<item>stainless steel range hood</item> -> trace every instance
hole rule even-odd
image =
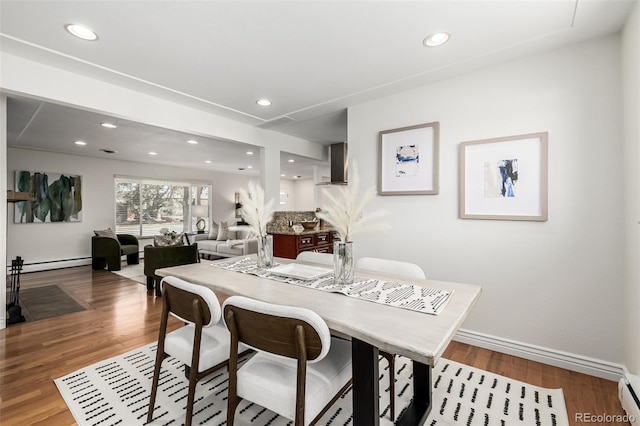
[[[347,143],[343,142],[330,145],[330,182],[325,182],[319,183],[316,185],[347,185],[348,162]]]

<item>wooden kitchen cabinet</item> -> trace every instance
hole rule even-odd
[[[315,231],[298,235],[292,234],[273,234],[273,244],[274,256],[286,258],[295,259],[300,252],[307,251],[313,251],[325,253],[332,253],[333,231]]]

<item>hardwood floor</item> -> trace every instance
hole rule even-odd
[[[156,340],[162,303],[146,290],[146,286],[106,271],[92,271],[89,266],[22,274],[22,288],[56,284],[89,309],[84,311],[30,323],[15,324],[0,332],[0,425],[74,425],[74,419],[52,380],[93,363],[123,353]],[[563,388],[570,424],[577,425],[575,413],[590,413],[594,415],[624,415],[617,397],[617,383],[460,343],[453,342],[446,350],[445,357],[453,360],[536,385],[551,388]],[[169,326],[174,329],[181,324],[175,319]]]

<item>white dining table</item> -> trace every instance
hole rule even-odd
[[[204,261],[199,263],[171,267],[156,270],[156,274],[163,277],[173,276],[211,288],[215,292],[231,295],[240,295],[268,302],[303,307],[313,310],[323,318],[334,335],[350,338],[352,342],[353,376],[353,424],[357,426],[375,426],[379,424],[378,354],[379,350],[407,357],[413,361],[413,401],[396,422],[397,425],[422,425],[431,410],[431,370],[441,356],[468,314],[481,293],[481,287],[477,285],[420,279],[408,279],[382,273],[357,269],[355,273],[357,277],[391,280],[453,292],[446,306],[438,315],[433,315],[345,296],[341,294],[321,291],[264,277],[226,270],[212,265],[216,261]],[[275,258],[274,262],[280,265],[297,261],[291,259]]]

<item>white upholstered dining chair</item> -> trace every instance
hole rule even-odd
[[[406,278],[417,278],[422,279],[426,278],[424,271],[417,265],[412,263],[401,261],[369,257],[364,257],[356,261],[355,267],[359,269],[364,269],[397,275]],[[395,355],[384,351],[379,351],[380,355],[388,361],[389,368],[390,392],[390,417],[393,422],[395,419]]]
[[[418,278],[422,279],[426,278],[424,271],[417,265],[409,262],[369,257],[362,257],[356,263],[356,268],[364,269],[386,273],[392,274],[408,278]]]
[[[241,399],[246,399],[294,421],[295,426],[314,424],[351,384],[352,370],[350,342],[331,337],[329,329],[321,317],[309,309],[268,303],[240,296],[232,296],[226,300],[223,306],[224,320],[231,334],[227,425],[232,426],[237,406]],[[258,352],[238,369],[237,345],[243,343]]]
[[[154,410],[161,366],[164,359],[169,356],[174,357],[186,366],[188,370],[189,383],[185,422],[187,426],[191,425],[195,392],[195,388],[197,381],[227,364],[229,359],[230,335],[221,320],[221,309],[218,299],[212,290],[204,286],[193,284],[172,276],[162,279],[163,291],[163,308],[159,333],[157,353],[153,376],[147,422],[151,422]],[[171,333],[166,333],[169,313],[187,324]],[[240,345],[239,350],[246,350],[245,345]]]

